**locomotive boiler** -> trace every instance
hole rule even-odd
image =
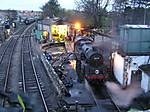
[[[89,80],[103,80],[108,78],[107,70],[107,66],[104,65],[103,55],[100,52],[98,48],[93,45],[93,40],[87,37],[80,36],[76,38],[74,44],[74,48],[76,55],[76,59],[77,57],[76,62],[77,60],[76,65],[76,73],[77,71],[79,81],[83,81],[84,77],[85,78]]]

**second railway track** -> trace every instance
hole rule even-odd
[[[87,87],[91,93],[91,94],[93,98],[97,109],[96,108],[96,112],[125,112],[121,109],[120,108],[117,104],[116,106],[116,104],[111,95],[111,94],[104,85],[99,84],[98,86],[102,86],[100,87],[99,87],[94,90],[95,87],[91,86],[86,79],[85,83],[86,82]]]
[[[39,71],[39,69],[43,69],[44,68],[40,68],[38,69],[36,65],[35,67],[35,62],[33,53],[31,43],[31,37],[29,36],[24,36],[22,41],[21,58],[21,69],[22,75],[19,82],[21,83],[20,88],[21,91],[23,91],[23,93],[28,93],[26,94],[33,96],[31,95],[35,95],[37,96],[36,99],[37,99],[39,103],[40,101],[39,110],[37,111],[42,112],[53,112],[52,105],[50,94],[53,93],[49,91],[49,89],[43,80],[41,75],[45,75],[44,74]]]

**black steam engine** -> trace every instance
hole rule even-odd
[[[79,81],[81,81],[85,78],[89,80],[103,80],[108,78],[108,74],[107,73],[108,69],[106,65],[105,67],[103,60],[104,62],[103,57],[99,50],[94,46],[93,45],[93,40],[87,37],[83,37],[79,36],[81,37],[76,37],[74,47],[74,49],[77,55],[76,54],[77,58],[76,67],[76,73],[77,71]]]

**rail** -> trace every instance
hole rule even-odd
[[[110,90],[106,90],[107,94],[108,94],[111,101],[113,105],[114,105],[118,112],[122,112],[118,105],[116,104],[110,92],[108,91]]]
[[[98,103],[98,100],[95,95],[90,85],[86,79],[85,78],[85,83],[86,83],[93,98],[97,108],[98,112],[101,112],[106,111],[104,107],[103,107],[101,103]],[[115,111],[118,112],[122,112],[118,105],[116,104],[111,95],[109,91],[107,90],[105,90],[106,94],[106,96],[107,94],[109,98],[111,103],[115,108]],[[105,89],[106,89],[106,88],[105,87]]]
[[[10,75],[11,62],[15,47],[17,43],[17,41],[21,35],[20,33],[20,36],[16,37],[18,38],[12,38],[14,37],[10,38],[10,39],[6,46],[5,46],[3,51],[2,52],[1,59],[0,57],[0,61],[1,67],[3,64],[7,64],[6,65],[4,69],[6,69],[6,71],[4,75],[5,75],[4,78],[5,76],[4,81],[3,90],[5,93],[8,87],[9,73]],[[4,97],[1,101],[1,105],[3,105],[4,107],[5,103],[5,99]],[[21,30],[20,28],[21,31],[19,33],[24,31],[24,26]]]
[[[36,71],[35,67],[32,56],[31,49],[31,43],[29,41],[29,46],[30,50],[29,48],[31,62],[33,69],[35,78],[36,78],[37,83],[40,93],[42,99],[46,112],[49,112],[48,107],[46,101],[44,97],[44,95],[42,91],[38,77],[38,75]]]
[[[33,57],[31,44],[31,40],[30,36],[24,36],[23,40],[24,40],[23,44],[22,45],[22,78],[23,82],[22,80],[23,92],[26,93],[33,93],[38,90],[43,104],[43,106],[45,110],[45,112],[49,112],[50,107],[49,109],[48,104],[46,97],[44,93],[44,84],[43,86],[39,75],[37,72],[34,62]],[[24,68],[28,66],[30,69],[30,74],[25,71],[28,69]],[[30,85],[31,83],[32,87]],[[25,54],[25,59],[24,57]],[[26,45],[25,43],[26,41]],[[25,60],[26,59],[28,60]],[[31,61],[28,61],[29,60]]]

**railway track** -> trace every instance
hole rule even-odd
[[[3,59],[5,54],[5,53],[7,50],[7,48],[8,50],[11,43],[13,40],[14,36],[15,37],[19,38],[17,37],[22,35],[20,34],[24,31],[25,27],[24,25],[23,27],[15,32],[14,35],[10,36],[13,37],[13,38],[10,38],[9,41],[8,41],[3,44],[2,45],[0,51],[1,56],[0,59],[0,64]],[[16,34],[17,34],[17,35],[16,36]]]
[[[89,84],[87,80],[85,80],[85,81],[90,92],[93,98],[97,109],[96,108],[97,111],[95,112],[123,112],[118,105],[117,106],[114,100],[113,100],[111,95],[109,91],[108,92],[107,88],[104,87],[102,91],[101,92],[103,91],[104,96],[106,97],[102,98],[97,98],[97,96],[93,90],[92,91],[92,86]],[[108,105],[108,109],[103,106],[105,105],[103,105],[106,101],[109,106]],[[100,92],[99,89],[98,92]],[[102,94],[102,93],[98,93],[101,94]],[[100,97],[102,97],[101,95]]]
[[[27,93],[29,95],[33,95],[38,94],[37,97],[38,95],[37,99],[40,100],[40,106],[42,103],[41,112],[48,112],[53,111],[52,107],[52,103],[50,99],[50,94],[49,96],[50,92],[47,90],[49,89],[45,84],[42,79],[42,76],[40,75],[44,75],[38,71],[40,70],[36,70],[38,69],[36,65],[35,67],[35,62],[34,62],[35,60],[33,59],[34,57],[32,50],[31,41],[31,37],[29,36],[24,36],[22,42],[22,53],[21,57],[22,57],[21,65],[22,71],[22,78],[20,79],[22,83],[22,85],[20,89],[21,90],[25,93]]]
[[[12,63],[11,64],[12,56],[13,56],[15,47],[16,47],[17,41],[21,35],[22,32],[24,31],[25,27],[22,27],[20,30],[20,32],[18,32],[18,35],[20,35],[20,36],[12,36],[9,41],[5,44],[4,44],[0,53],[1,54],[0,61],[0,85],[1,89],[0,90],[4,92],[10,91],[7,89],[9,88],[8,85],[10,84],[8,84],[10,72],[11,65]],[[0,103],[3,107],[5,104],[5,98],[1,98],[0,101]]]
[[[114,106],[116,108],[117,112],[122,112],[118,105],[117,105],[112,97],[111,93],[107,90],[106,91],[106,92],[110,99],[110,101]]]

